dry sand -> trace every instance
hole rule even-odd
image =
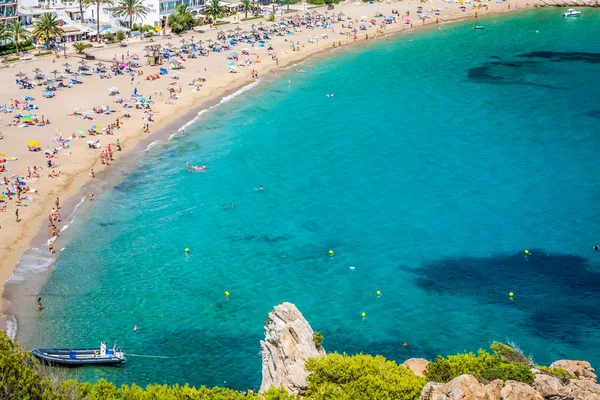
[[[47,169],[43,152],[29,152],[26,143],[31,140],[39,140],[43,151],[58,144],[50,139],[60,132],[65,139],[71,139],[71,134],[77,130],[87,131],[92,125],[106,126],[124,113],[122,106],[112,103],[116,99],[108,95],[107,87],[118,86],[123,98],[128,97],[134,90],[129,74],[101,80],[98,75],[79,77],[83,84],[59,91],[53,99],[42,98],[43,87],[23,91],[15,83],[15,74],[21,71],[33,78],[33,69],[38,68],[52,78],[51,70],[63,71],[65,62],[76,65],[70,69],[75,70],[81,58],[69,53],[67,59],[52,57],[14,64],[0,71],[1,93],[0,104],[10,104],[11,98],[20,100],[25,96],[33,96],[40,109],[31,112],[49,119],[50,125],[26,128],[8,127],[15,114],[0,114],[0,131],[6,136],[0,142],[0,152],[18,160],[5,163],[10,170],[0,175],[9,177],[14,174],[27,176],[27,167],[43,166],[40,179],[29,184],[38,191],[31,201],[24,201],[17,207],[14,201],[7,201],[8,210],[0,213],[0,280],[4,284],[10,277],[18,259],[41,229],[47,229],[49,215],[57,196],[63,202],[78,193],[91,178],[89,174],[92,167],[96,173],[110,167],[100,164],[100,149],[89,150],[86,141],[95,137],[88,137],[69,141],[70,147],[59,152],[56,160],[61,166]],[[254,68],[261,77],[277,68],[296,63],[315,53],[331,49],[334,40],[351,45],[356,41],[351,35],[347,41],[339,32],[346,31],[339,22],[333,25],[335,33],[328,29],[304,30],[294,35],[279,36],[270,40],[279,60],[278,67],[267,53],[267,48],[250,48],[253,59],[257,54],[262,62],[238,68],[238,73],[229,73],[225,58],[229,52],[215,53],[185,62],[185,68],[177,71],[182,90],[174,104],[166,104],[167,89],[173,71],[165,64],[170,74],[154,81],[146,81],[145,77],[151,73],[158,73],[159,67],[146,66],[143,48],[149,44],[147,40],[131,39],[125,49],[117,45],[96,49],[90,49],[89,53],[100,59],[111,60],[115,55],[120,59],[122,53],[139,54],[143,75],[135,78],[136,89],[147,98],[152,95],[155,122],[150,123],[150,132],[155,132],[189,111],[208,101],[214,101],[229,91],[253,81],[250,73]],[[335,6],[335,13],[343,12],[354,21],[362,16],[372,19],[377,11],[388,17],[396,9],[403,15],[408,10],[415,29],[423,25],[417,18],[417,7],[422,6],[431,16],[426,25],[441,28],[449,21],[474,17],[476,11],[480,16],[526,8],[530,5],[523,0],[501,3],[483,2],[489,7],[476,9],[467,3],[467,11],[460,11],[459,4],[440,2],[421,3],[417,0],[409,0],[398,3],[357,4],[352,3]],[[142,130],[145,115],[142,110],[126,109],[132,116],[128,119],[121,118],[122,126],[114,135],[97,136],[104,151],[110,142],[116,160],[147,136]],[[213,28],[203,27],[205,33],[191,32],[183,35],[187,40],[192,36],[201,40],[216,39],[218,31],[234,29],[238,26],[246,30],[264,20],[260,19]],[[411,31],[409,24],[393,23],[384,29],[370,28],[366,31],[358,31],[358,41],[364,41],[366,33],[372,41],[375,36]],[[110,115],[92,114],[94,121],[84,120],[78,116],[69,116],[77,107],[81,113],[95,106],[107,106],[116,108],[117,112]],[[187,83],[202,75],[207,79],[198,92]],[[180,37],[174,36],[170,39],[154,37],[154,44],[171,42],[179,46]],[[317,43],[307,43],[307,37],[325,34],[329,34],[329,39],[322,39]],[[286,39],[300,42],[301,51],[293,52]],[[440,9],[442,24],[436,25],[435,7]],[[124,152],[117,152],[113,144],[118,137]],[[60,177],[48,178],[52,170],[60,171]],[[15,221],[15,211],[19,208],[20,223]],[[326,12],[325,6],[309,11]],[[238,45],[232,51],[240,52],[244,45]],[[163,101],[157,94],[163,91]],[[59,237],[56,249],[61,247]],[[377,18],[379,24],[383,18]]]

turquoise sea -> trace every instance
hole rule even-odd
[[[473,30],[473,21],[383,39],[304,62],[304,74],[292,68],[262,80],[256,87],[210,110],[187,128],[185,137],[161,141],[140,156],[135,169],[90,205],[82,205],[68,231],[71,236],[41,292],[46,307],[41,318],[21,319],[19,339],[29,348],[44,346],[93,346],[116,341],[131,357],[123,368],[85,368],[70,372],[87,381],[105,378],[118,383],[189,383],[193,385],[225,385],[237,389],[258,388],[261,377],[260,345],[267,313],[281,300],[295,303],[315,329],[323,333],[326,351],[378,353],[400,362],[409,357],[430,357],[486,347],[494,340],[513,341],[541,364],[562,358],[587,359],[600,368],[600,254],[591,248],[600,241],[599,185],[600,167],[600,10],[584,9],[581,19],[565,20],[559,8],[482,19],[485,30]],[[209,166],[207,172],[189,174],[185,163]],[[21,313],[35,316],[33,299]]]

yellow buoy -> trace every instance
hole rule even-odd
[[[334,251],[333,250],[329,250],[328,253],[331,257],[332,256],[334,255]]]
[[[362,314],[361,314],[363,318],[366,317],[366,312],[362,312]]]
[[[526,255],[530,253],[529,252],[528,250],[524,250],[524,252]]]
[[[512,292],[510,292],[509,295],[509,297],[512,297],[510,298],[514,297],[514,293]]]
[[[187,253],[189,253],[189,248],[186,248],[185,251]]]
[[[224,293],[226,297],[229,297],[230,293],[227,291],[224,292]]]
[[[381,295],[381,292],[379,290],[375,293],[379,296]]]

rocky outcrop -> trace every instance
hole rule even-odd
[[[487,393],[485,388],[476,378],[471,375],[461,375],[445,385],[444,389],[448,400],[463,400],[486,399]]]
[[[500,393],[500,398],[503,400],[544,400],[543,396],[530,386],[524,383],[510,380],[505,382],[505,384]]]
[[[425,373],[428,366],[430,362],[425,359],[421,358],[411,358],[406,360],[403,364],[403,366],[411,370],[416,376],[421,377],[425,377]]]
[[[570,397],[574,400],[600,400],[600,385],[599,385],[591,380],[582,379],[584,380],[577,380],[575,379],[570,381],[568,387],[570,391]]]
[[[571,389],[567,386],[562,383],[559,379],[553,376],[546,374],[535,374],[535,380],[532,385],[544,398],[552,397],[554,396],[560,398],[567,397],[571,394]]]
[[[262,375],[261,391],[267,391],[271,386],[278,387],[284,387],[288,392],[303,395],[308,387],[307,377],[309,373],[304,369],[305,360],[309,357],[325,355],[324,349],[315,345],[313,338],[313,330],[296,306],[290,303],[280,303],[268,316],[268,321],[265,327],[265,340],[261,341]]]
[[[593,382],[597,382],[597,377],[594,369],[589,362],[585,361],[571,360],[559,360],[554,362],[550,366],[550,368],[561,368],[569,372],[575,376],[580,380],[589,380]]]
[[[501,400],[500,397],[500,393],[504,385],[503,381],[499,379],[497,379],[484,386],[485,387],[488,397],[489,400]]]

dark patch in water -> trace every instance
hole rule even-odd
[[[290,239],[284,236],[276,236],[272,237],[267,235],[260,235],[252,234],[239,238],[233,239],[233,241],[260,241],[268,243],[276,243],[289,240]]]
[[[590,110],[585,112],[584,111],[583,115],[594,118],[596,118],[600,119],[600,110]]]
[[[491,57],[489,58],[496,59],[500,60],[502,58],[498,56],[493,55],[495,56],[489,56]]]
[[[513,67],[518,68],[523,66],[527,63],[520,63],[502,62],[492,62],[489,64],[496,65],[505,66],[509,67]]]
[[[100,221],[99,223],[98,221],[98,225],[103,226],[101,227],[106,227],[113,226],[116,224],[113,222]]]
[[[483,66],[470,68],[468,71],[468,79],[475,80],[481,82],[492,83],[496,83],[499,81],[503,81],[506,79],[499,76],[495,76],[490,73],[490,66]]]
[[[526,258],[522,252],[514,255],[483,258],[454,258],[441,260],[424,265],[413,272],[417,275],[416,284],[429,293],[459,293],[471,297],[484,304],[501,304],[503,297],[508,301],[507,293],[512,290],[517,297],[514,305],[519,311],[530,314],[526,323],[520,328],[551,341],[565,342],[577,347],[583,328],[594,330],[600,329],[600,274],[587,270],[587,260],[581,257],[570,255],[552,255],[540,250],[533,250]],[[475,295],[482,293],[490,294],[488,296]]]
[[[554,61],[581,61],[596,64],[600,64],[600,53],[576,52],[564,52],[542,51],[538,51],[536,52],[532,52],[519,55],[518,57],[531,58],[540,58],[549,60]]]

